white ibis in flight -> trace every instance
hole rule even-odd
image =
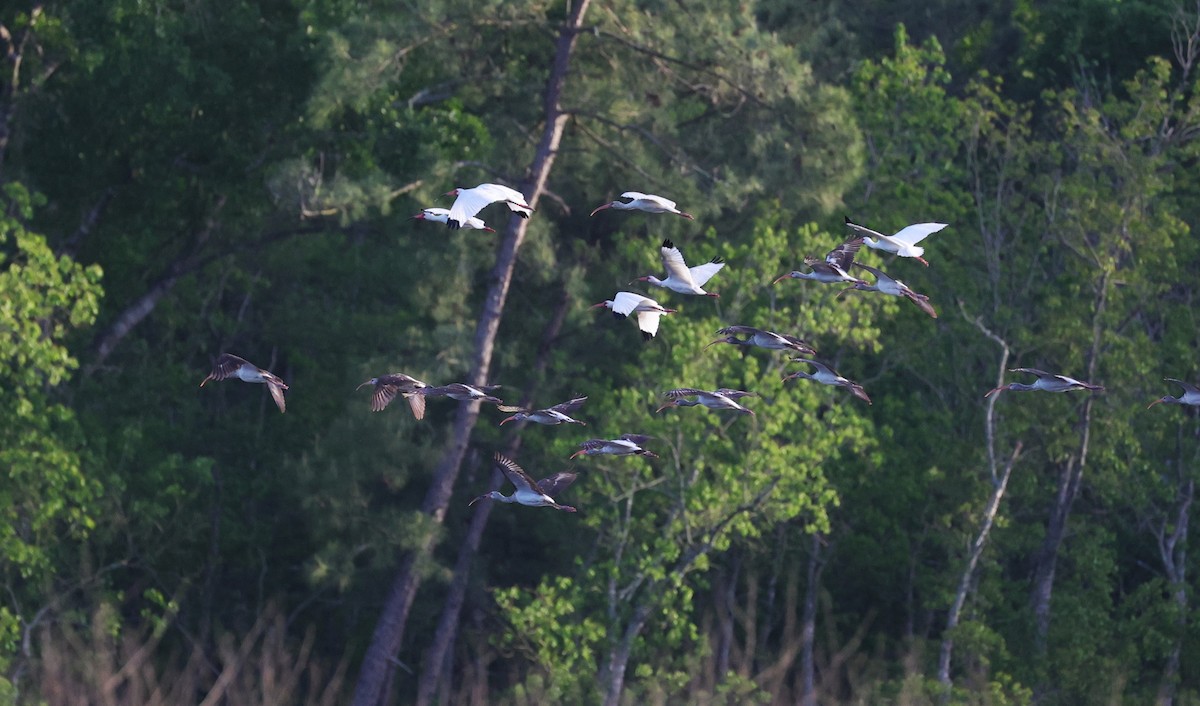
[[[706,345],[706,349],[714,344],[722,343],[775,350],[791,350],[806,356],[816,352],[808,343],[797,337],[764,330],[748,326],[736,325],[720,329],[716,332],[724,336]],[[739,339],[738,334],[747,336],[743,339]]]
[[[901,257],[911,257],[928,267],[928,262],[921,257],[925,249],[916,245],[930,235],[944,229],[949,224],[939,223],[921,223],[910,225],[890,236],[885,235],[866,227],[853,223],[846,216],[845,225],[866,238],[864,244],[868,247],[885,252],[893,253]]]
[[[817,372],[811,373],[801,370],[783,377],[783,381],[801,378],[812,380],[821,384],[844,387],[857,397],[871,405],[871,401],[861,385],[842,376],[826,364],[812,359],[804,358],[793,358],[793,362],[802,362],[813,366]]]
[[[576,508],[557,503],[553,497],[571,485],[577,477],[574,473],[560,472],[536,482],[516,463],[496,452],[493,460],[516,488],[512,496],[505,496],[498,489],[470,500],[469,506],[485,498],[489,498],[506,503],[516,503],[533,507],[548,507],[567,512],[576,512]]]
[[[394,373],[372,378],[359,385],[356,390],[368,385],[374,385],[374,390],[371,405],[371,411],[376,412],[384,411],[398,395],[406,399],[415,419],[419,421],[423,419],[425,412],[425,397],[418,393],[429,386],[426,383],[403,373]]]
[[[590,215],[594,216],[597,212],[611,208],[617,210],[634,210],[657,214],[662,213],[671,213],[693,221],[693,216],[677,209],[675,202],[660,196],[630,191],[622,193],[620,197],[631,201],[624,201],[616,200],[602,205],[593,210]]]
[[[642,455],[653,458],[658,458],[656,454],[642,447],[642,445],[654,437],[637,434],[624,434],[616,439],[592,439],[581,443],[579,449],[569,458],[573,459],[582,455],[615,455],[619,456],[632,455]]]
[[[457,197],[448,212],[447,224],[450,229],[462,228],[466,222],[489,204],[497,202],[505,202],[510,210],[523,218],[528,218],[533,211],[522,193],[512,188],[496,184],[485,183],[470,189],[458,188],[449,191],[444,195]]]
[[[855,290],[864,291],[876,291],[886,295],[906,297],[932,318],[937,318],[936,311],[929,302],[929,297],[915,292],[903,282],[890,276],[876,268],[856,262],[852,265],[874,274],[876,278],[875,284],[856,284],[841,293]]]
[[[415,214],[411,219],[429,221],[448,225],[450,210],[438,207],[424,208],[420,213]],[[488,226],[478,217],[469,217],[458,226],[465,229],[477,229],[492,233],[496,233],[495,229]]]
[[[668,277],[662,280],[652,275],[637,278],[637,281],[645,281],[652,285],[665,288],[681,294],[703,295],[718,298],[718,294],[705,291],[702,286],[726,265],[719,257],[713,258],[710,262],[690,268],[687,266],[679,249],[670,240],[666,239],[661,246],[661,258]]]
[[[570,414],[581,407],[588,398],[585,396],[572,399],[545,409],[517,411],[518,408],[505,406],[500,408],[502,411],[516,411],[516,413],[500,422],[500,425],[510,422],[525,420],[545,425],[555,425],[566,423],[586,425],[586,423],[572,418]]]
[[[844,242],[825,256],[824,261],[810,255],[804,257],[804,263],[813,270],[807,273],[795,271],[782,275],[774,280],[773,285],[786,278],[811,280],[823,283],[833,283],[868,284],[863,280],[852,276],[848,272],[854,260],[855,254],[860,248],[864,240],[860,237]]]
[[[424,397],[438,397],[442,396],[459,401],[467,401],[478,400],[497,405],[504,405],[503,401],[490,394],[502,387],[498,385],[474,386],[460,383],[452,383],[444,386],[431,386],[422,388],[417,392]]]
[[[624,319],[632,314],[636,314],[636,321],[644,339],[648,341],[656,336],[659,326],[660,315],[676,313],[674,309],[664,308],[652,299],[632,292],[618,292],[613,299],[595,304],[590,308],[608,307],[617,319]]]
[[[1200,406],[1200,387],[1182,380],[1171,378],[1164,378],[1164,380],[1176,383],[1183,388],[1184,393],[1178,397],[1167,395],[1160,398],[1150,403],[1147,407],[1148,409],[1159,403],[1186,405],[1193,406]]]
[[[224,353],[217,358],[209,375],[200,384],[201,388],[209,381],[220,381],[234,377],[246,382],[266,384],[275,403],[281,412],[285,412],[284,390],[290,389],[279,377],[268,371],[258,367],[235,355]]]
[[[1019,391],[1030,391],[1063,392],[1082,389],[1093,391],[1104,391],[1104,387],[1081,381],[1063,375],[1055,374],[1032,368],[1012,368],[1009,372],[1020,372],[1034,375],[1038,378],[1033,384],[1015,383],[1009,383],[993,389],[985,394],[985,398],[1004,390]]]
[[[747,408],[740,404],[736,400],[744,397],[757,395],[754,393],[724,388],[714,391],[705,391],[689,388],[669,390],[662,395],[670,400],[655,411],[660,412],[670,407],[687,407],[701,405],[710,409],[734,411],[743,414],[755,415],[754,411]],[[688,399],[695,396],[696,400]]]

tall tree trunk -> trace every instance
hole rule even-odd
[[[1003,471],[993,485],[993,490],[985,507],[979,531],[971,546],[967,561],[952,603],[947,615],[946,627],[940,650],[938,669],[938,680],[946,689],[943,695],[949,697],[950,677],[950,668],[954,642],[953,633],[959,622],[962,610],[974,578],[974,573],[984,549],[1013,469],[1022,448],[1022,443],[1018,441]]]
[[[472,563],[477,552],[494,503],[485,502],[478,505],[460,549],[455,565],[454,574],[432,642],[426,654],[418,684],[417,706],[426,706],[434,702],[443,678],[444,667],[456,636]],[[549,362],[551,354],[571,304],[564,288],[553,314],[543,333],[530,384],[527,387],[519,406],[530,407],[536,389]],[[497,468],[492,470],[488,490],[499,490],[505,478]],[[512,459],[520,447],[521,441],[519,434],[514,434],[506,449],[506,455]]]
[[[436,540],[435,534],[429,533],[414,548],[401,558],[398,574],[390,590],[360,671],[353,701],[354,706],[380,706],[385,696],[383,687],[403,640],[408,614],[421,580],[415,566],[432,553]],[[558,36],[556,52],[547,82],[544,103],[545,127],[529,171],[528,182],[523,190],[531,206],[536,208],[552,168],[568,117],[560,110],[559,101],[567,76],[569,62],[589,0],[577,0]],[[528,221],[512,215],[499,247],[488,293],[477,325],[471,383],[479,386],[487,383],[496,335],[506,300],[518,251],[526,233]],[[480,405],[477,401],[460,405],[449,447],[435,470],[421,510],[439,524],[443,521],[470,437],[478,417]]]
[[[825,560],[821,557],[822,539],[820,533],[814,533],[812,537],[807,572],[807,583],[804,600],[801,633],[801,696],[800,700],[801,706],[817,706],[818,702],[815,686],[815,668],[814,659],[815,637],[815,627],[819,590],[820,574]]]
[[[1089,450],[1091,414],[1095,396],[1089,393],[1080,412],[1079,428],[1081,436],[1078,453],[1068,460],[1060,477],[1059,487],[1047,526],[1046,537],[1036,557],[1031,601],[1035,622],[1034,646],[1036,655],[1045,655],[1051,613],[1050,609],[1057,561],[1071,511],[1080,490]],[[1093,339],[1088,353],[1087,376],[1088,381],[1094,380],[1099,356],[1103,315],[1106,309],[1109,272],[1105,271],[1101,276],[1096,290],[1097,298],[1093,316]]]
[[[1179,484],[1176,495],[1176,510],[1174,518],[1163,518],[1156,531],[1160,555],[1171,589],[1172,598],[1176,611],[1176,632],[1171,650],[1164,668],[1156,700],[1157,706],[1173,706],[1176,693],[1181,658],[1182,642],[1187,630],[1189,607],[1186,580],[1186,539],[1188,531],[1191,505],[1194,499],[1195,489],[1195,479],[1189,478]]]
[[[947,620],[939,655],[938,679],[943,688],[943,701],[949,698],[951,685],[950,672],[954,642],[953,633],[959,622],[962,610],[974,578],[974,572],[984,549],[1013,468],[1022,448],[1022,443],[1018,441],[1002,473],[998,473],[995,445],[995,423],[994,408],[998,396],[994,395],[987,400],[985,416],[985,435],[992,492],[986,504],[978,533],[973,543],[953,601],[947,615]],[[998,367],[996,388],[1002,384],[1011,349],[1004,340],[984,326],[979,318],[973,322],[984,335],[996,342],[1002,348],[1002,355]]]

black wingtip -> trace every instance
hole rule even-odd
[[[852,223],[851,219],[847,216],[844,215],[844,223],[848,225]]]
[[[447,227],[451,230],[458,230],[461,228],[462,224],[458,221],[451,219],[447,219]]]
[[[719,256],[712,258],[711,263],[716,264],[720,264],[724,262],[723,258]]]
[[[523,219],[528,219],[530,218],[530,214],[526,213],[523,211],[516,211],[517,215]]]
[[[628,316],[625,314],[614,311],[612,311],[614,318],[619,321],[624,321]]]
[[[654,338],[654,334],[648,332],[642,331],[642,336],[645,341],[650,341]]]
[[[669,249],[674,247],[672,240],[666,238],[663,242],[662,247],[665,248]]]

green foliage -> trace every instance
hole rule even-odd
[[[0,219],[0,353],[0,383],[5,391],[0,408],[0,468],[4,469],[0,492],[3,520],[0,524],[0,577],[9,596],[18,602],[0,613],[0,663],[6,664],[15,651],[19,620],[28,618],[47,597],[39,593],[60,567],[55,565],[66,541],[79,541],[96,527],[94,502],[102,489],[96,479],[84,473],[78,426],[72,409],[57,400],[52,392],[78,367],[65,342],[72,333],[93,323],[101,300],[100,267],[86,267],[65,256],[55,256],[42,236],[27,229],[25,223],[42,202],[14,181],[4,186],[4,212]]]

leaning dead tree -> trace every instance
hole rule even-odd
[[[410,608],[422,579],[417,568],[432,552],[437,541],[436,533],[429,533],[410,551],[400,557],[398,572],[390,590],[360,670],[353,702],[357,706],[378,706],[386,701],[388,683],[396,655],[402,644]],[[531,206],[536,208],[552,169],[568,118],[559,104],[567,76],[571,56],[590,0],[577,0],[559,31],[555,53],[544,95],[544,129],[522,190]],[[488,380],[495,341],[507,298],[518,251],[525,237],[528,221],[512,215],[500,243],[487,294],[478,321],[475,337],[475,353],[471,368],[470,385],[484,385]],[[460,406],[448,448],[435,470],[421,510],[436,524],[442,524],[480,409],[480,402],[474,401]]]

